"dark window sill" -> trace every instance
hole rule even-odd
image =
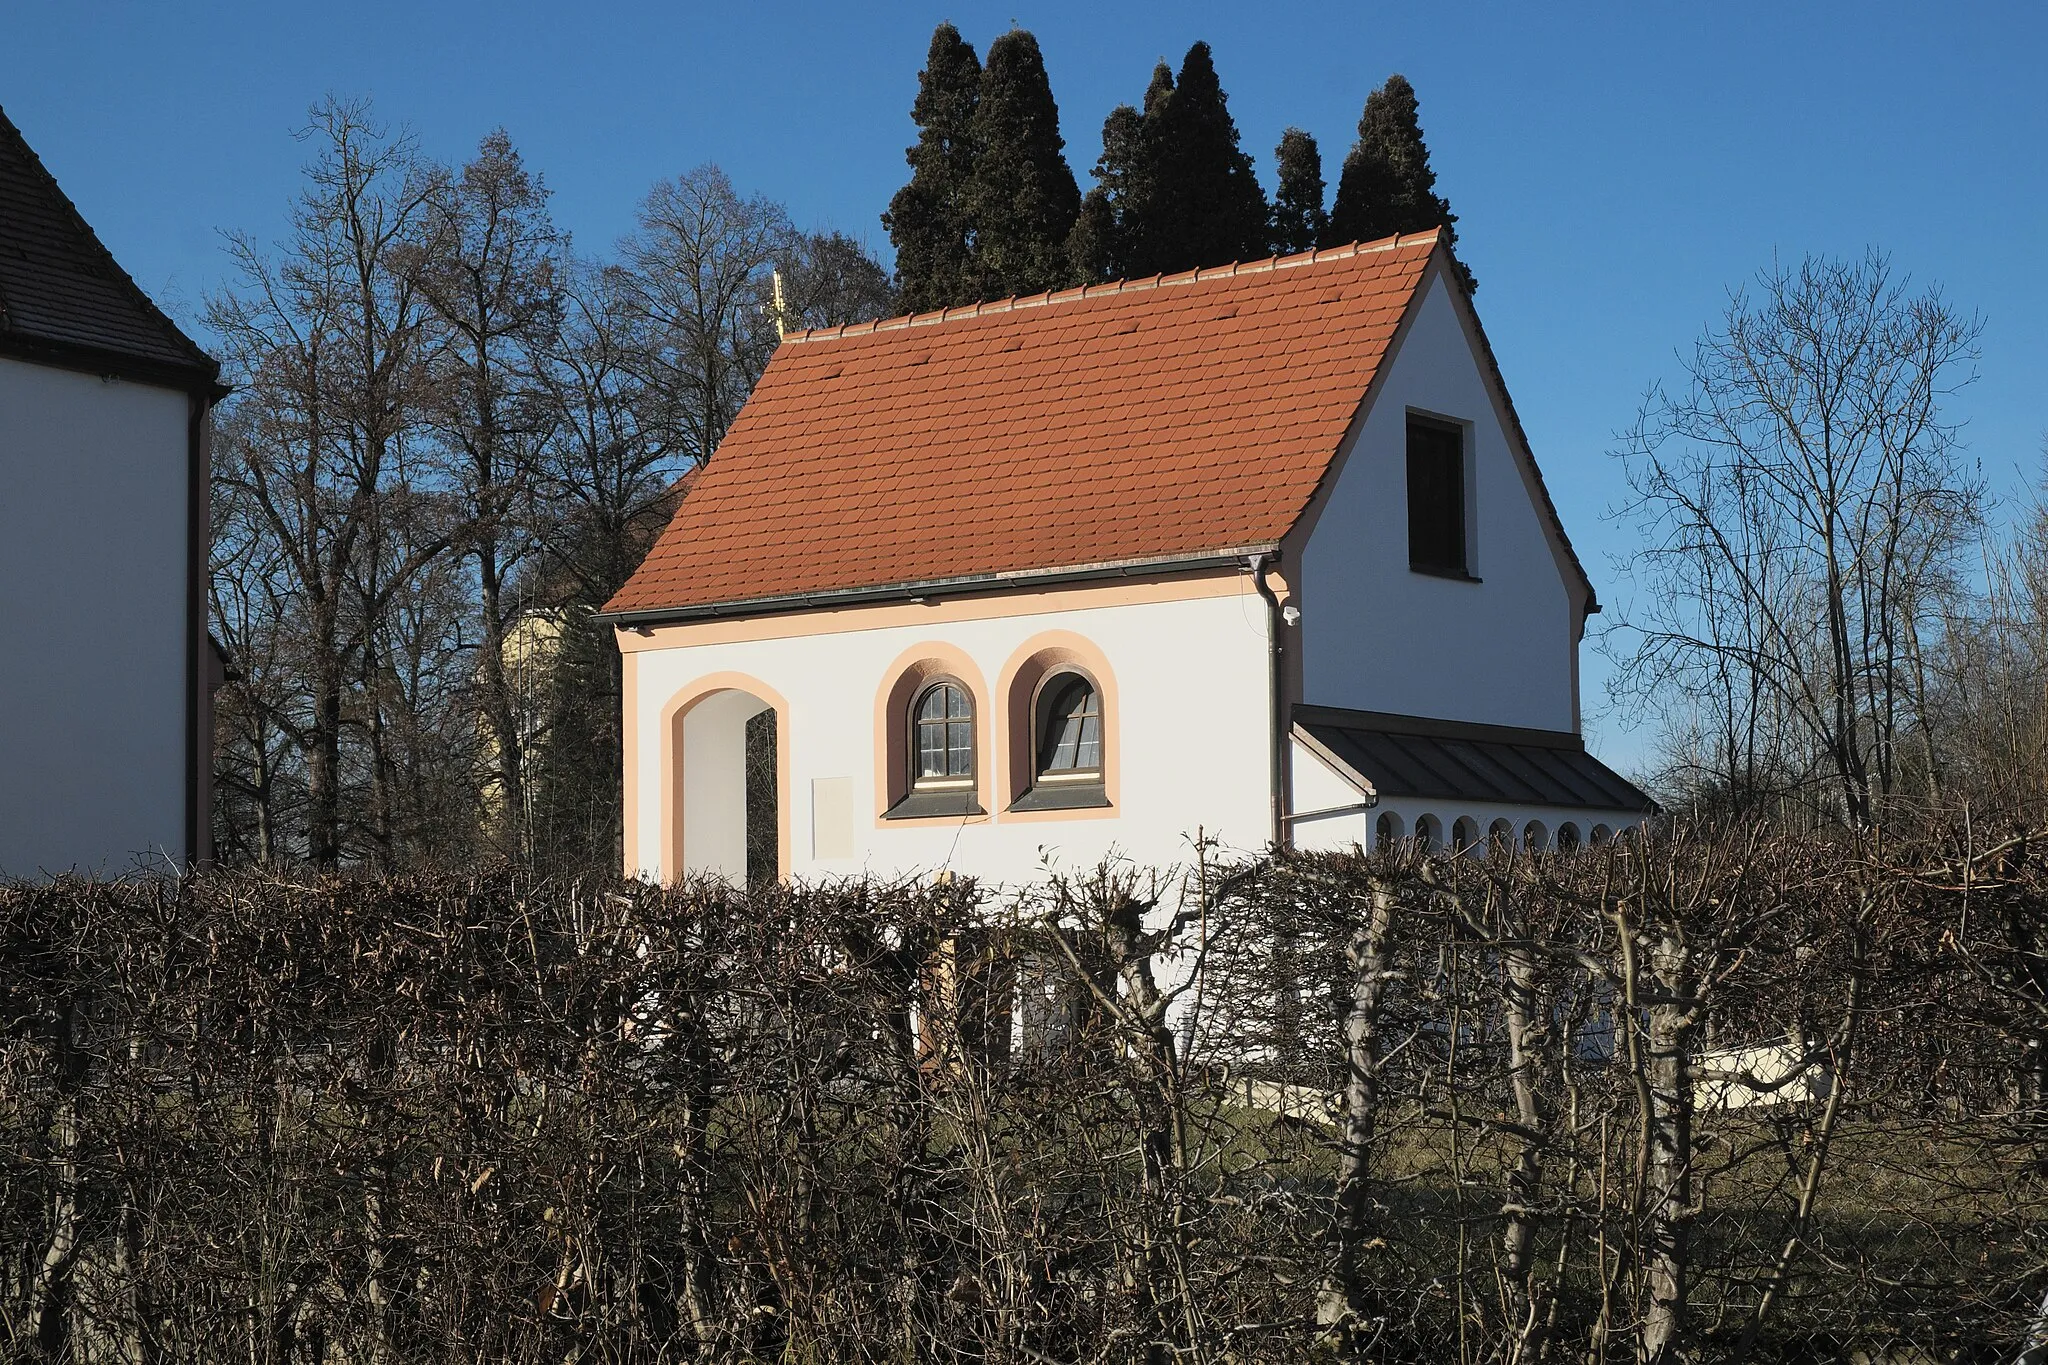
[[[1105,789],[1101,784],[1076,782],[1071,784],[1040,784],[1017,799],[1009,808],[1013,812],[1102,808],[1110,807]]]
[[[974,816],[987,814],[978,803],[975,792],[969,789],[918,792],[914,791],[884,812],[883,819],[903,819],[954,816]]]
[[[1411,572],[1422,575],[1450,580],[1477,584],[1483,582],[1482,578],[1472,575],[1463,569],[1410,563]]]

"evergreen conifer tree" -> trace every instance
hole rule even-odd
[[[1142,215],[1133,208],[1149,201],[1155,179],[1144,117],[1131,105],[1118,105],[1107,118],[1103,130],[1103,154],[1092,171],[1097,183],[1084,198],[1079,219],[1069,243],[1069,256],[1079,279],[1090,284],[1141,274],[1138,247],[1131,232]]]
[[[1445,245],[1455,248],[1457,218],[1446,200],[1435,193],[1435,176],[1419,122],[1417,96],[1406,78],[1396,73],[1367,98],[1358,127],[1358,138],[1344,164],[1329,221],[1326,243],[1367,241],[1441,226]],[[1476,288],[1476,279],[1460,264],[1467,290]]]
[[[893,198],[881,220],[895,246],[903,306],[913,311],[926,311],[972,300],[976,292],[972,271],[972,228],[967,201],[974,160],[972,122],[979,95],[983,69],[972,48],[949,22],[936,27],[911,113],[920,130],[917,143],[905,152],[913,176]]]
[[[1015,28],[990,45],[972,125],[975,159],[967,200],[972,231],[975,275],[982,298],[1028,293],[1064,286],[1074,280],[1066,248],[1079,214],[1080,197],[1076,181],[1063,157],[1057,110],[1037,42],[1029,32]]]
[[[1084,194],[1075,226],[1069,236],[1066,249],[1071,275],[1082,284],[1098,283],[1121,277],[1120,261],[1122,257],[1119,222],[1108,192],[1098,185]]]
[[[1267,254],[1268,206],[1249,157],[1243,150],[1206,42],[1192,44],[1169,91],[1147,99],[1147,139],[1157,163],[1157,192],[1145,210],[1144,236],[1151,243],[1149,270],[1171,272],[1260,257]]]
[[[1093,170],[1098,184],[1091,192],[1070,253],[1087,280],[1140,277],[1261,256],[1268,252],[1268,210],[1250,158],[1243,152],[1206,42],[1190,48],[1178,76],[1163,62],[1155,67],[1140,109],[1119,105],[1104,123],[1102,156]]]
[[[1325,186],[1319,150],[1313,136],[1298,128],[1290,127],[1284,131],[1275,153],[1278,182],[1272,210],[1272,231],[1274,248],[1283,254],[1309,250],[1324,241],[1328,219],[1324,206]]]

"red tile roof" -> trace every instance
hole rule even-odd
[[[1297,521],[1332,462],[1437,248],[1435,232],[1295,256],[792,335],[778,350],[742,412],[645,562],[605,610],[644,613],[994,575],[1199,556],[1276,544]]]

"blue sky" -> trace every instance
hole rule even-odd
[[[1986,318],[1980,379],[1954,406],[1993,486],[2017,494],[2034,476],[2048,422],[2048,74],[2048,7],[2014,5],[1612,5],[1156,4],[532,4],[523,0],[305,5],[10,0],[0,52],[0,100],[125,266],[182,321],[224,280],[223,229],[278,236],[306,149],[290,135],[322,92],[366,95],[439,157],[458,160],[501,124],[555,191],[555,214],[588,251],[609,246],[652,181],[716,160],[746,189],[782,199],[803,224],[848,230],[887,250],[876,217],[904,177],[909,105],[932,25],[950,18],[979,49],[1014,21],[1035,31],[1045,52],[1075,168],[1085,187],[1108,108],[1140,96],[1154,61],[1208,39],[1246,144],[1270,184],[1272,146],[1289,123],[1317,134],[1333,181],[1366,92],[1397,69],[1416,83],[1440,185],[1460,215],[1461,250],[1482,281],[1477,302],[1562,513],[1606,601],[1621,607],[1627,592],[1608,561],[1631,548],[1630,529],[1603,517],[1615,500],[1614,433],[1737,283],[1778,256],[1889,249],[1897,267]],[[1626,764],[1643,741],[1602,710],[1604,666],[1588,650],[1586,707],[1604,751]]]

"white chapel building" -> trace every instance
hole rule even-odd
[[[206,632],[210,407],[223,395],[218,365],[160,312],[106,250],[14,125],[0,113],[0,879],[189,867],[207,857],[212,694],[222,663]]]
[[[1642,820],[1651,802],[1584,749],[1577,653],[1596,595],[1560,524],[1458,272],[1434,232],[1269,260],[790,335],[641,569],[605,610],[624,656],[624,866],[650,878],[719,874],[790,877],[909,876],[952,870],[1002,885],[1120,857],[1156,867],[1188,863],[1198,837],[1237,850],[1366,846],[1394,837],[1470,847],[1490,838],[1538,847],[1605,838]]]

